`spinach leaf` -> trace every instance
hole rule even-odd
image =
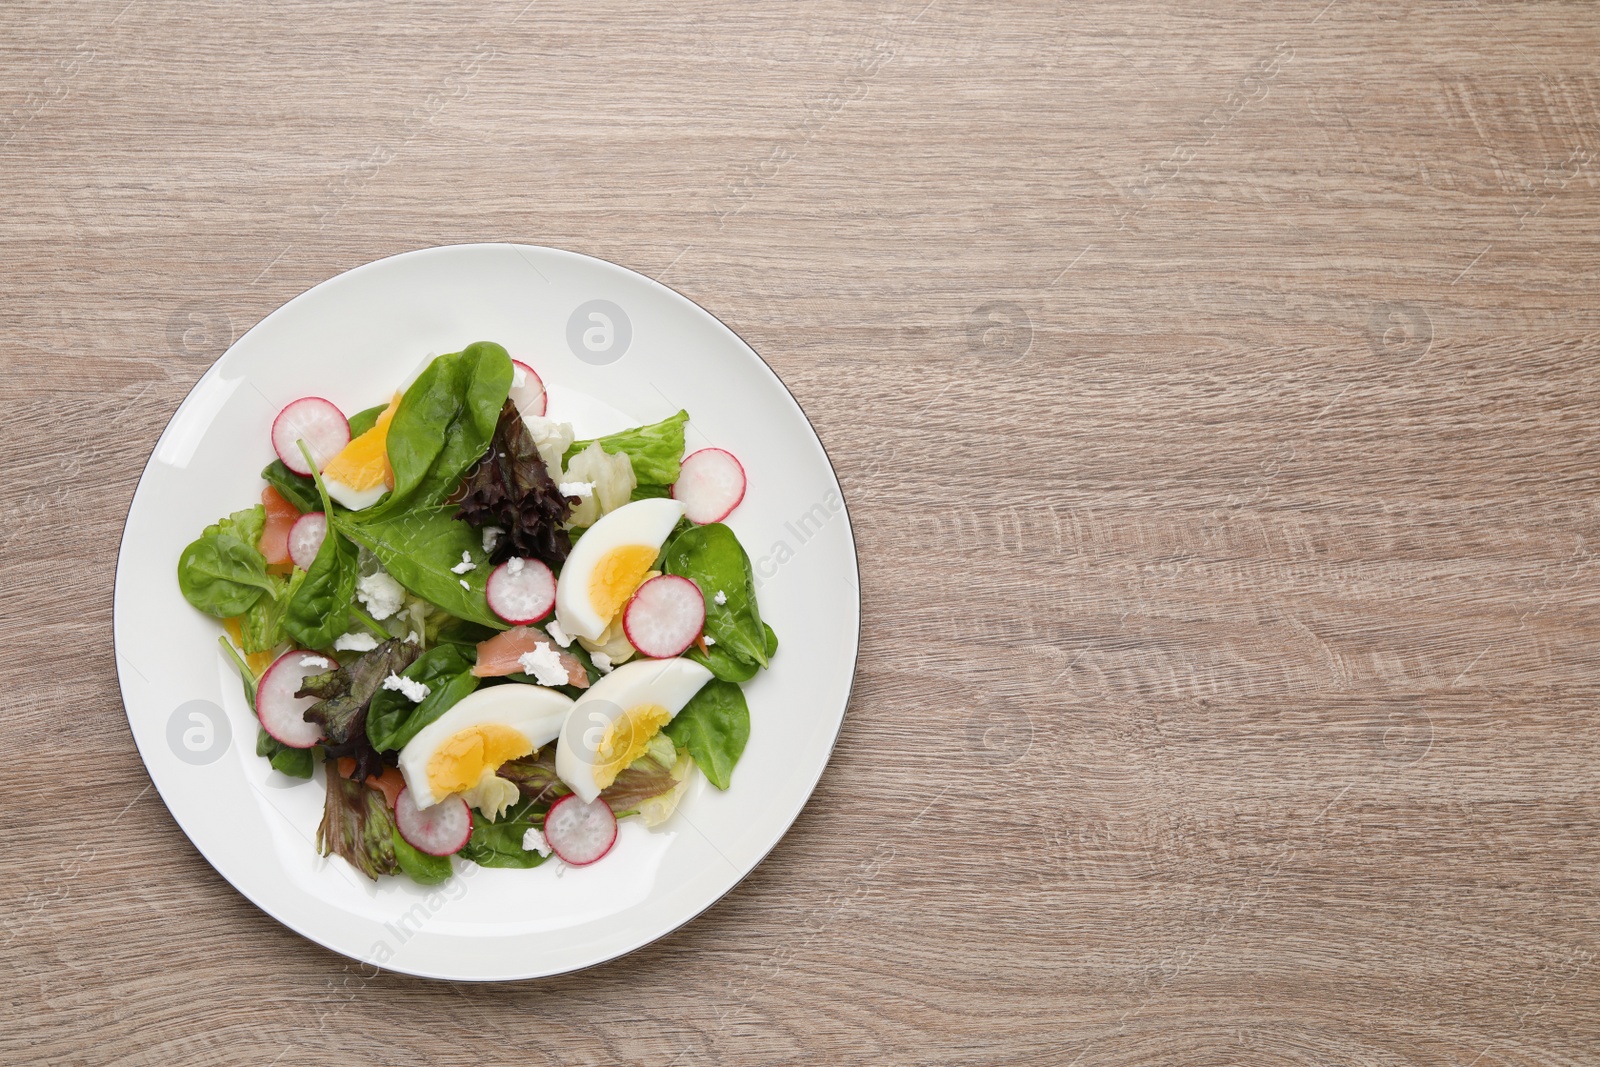
[[[400,749],[421,730],[478,687],[480,680],[470,673],[474,661],[458,645],[440,645],[424,653],[402,672],[404,676],[427,685],[430,691],[421,703],[415,703],[396,690],[378,689],[368,706],[365,727],[368,740],[379,751]]]
[[[487,451],[512,382],[512,365],[506,350],[493,342],[477,342],[460,352],[436,357],[406,391],[388,428],[386,447],[395,485],[383,501],[358,515],[362,521],[384,520],[407,508],[438,504],[451,494],[467,470]]]
[[[178,561],[178,579],[181,591],[191,605],[218,618],[226,618],[243,614],[265,593],[274,593],[273,579],[266,574],[266,561],[257,547],[265,521],[264,508],[258,505],[235,513],[205,529],[200,537],[185,548]]]
[[[398,869],[422,885],[436,885],[446,880],[454,873],[449,856],[434,856],[420,851],[405,841],[396,826],[393,831],[393,850]]]
[[[638,484],[632,499],[641,499],[640,492],[648,487],[668,487],[676,482],[685,446],[684,427],[689,418],[685,410],[656,423],[622,431],[597,439],[607,453],[627,452]],[[592,441],[575,441],[563,455],[563,465],[568,463]],[[645,495],[667,495],[663,492],[658,494],[650,493]]]
[[[313,748],[297,749],[284,745],[271,736],[262,728],[259,732],[255,751],[258,756],[267,757],[273,769],[292,777],[307,779],[312,776],[313,766]]]
[[[304,514],[322,509],[313,479],[290,471],[282,461],[276,459],[261,471],[261,477]]]
[[[326,648],[349,627],[349,607],[353,601],[359,569],[359,557],[356,547],[335,529],[330,529],[310,567],[299,580],[297,587],[289,598],[283,616],[283,629],[299,643],[308,648]]]
[[[349,626],[349,608],[353,602],[359,570],[359,554],[353,544],[331,525],[316,556],[289,600],[285,610],[283,624],[285,631],[308,648],[326,648]],[[323,512],[331,519],[334,513],[320,474],[312,473]],[[298,443],[308,463],[315,470],[310,454],[303,442]]]
[[[481,535],[468,524],[452,517],[449,505],[414,508],[379,521],[359,520],[355,515],[335,515],[332,527],[375,553],[386,571],[406,589],[454,616],[500,630],[508,627],[487,606],[484,587],[491,569],[485,565]],[[461,563],[464,551],[480,564],[464,575],[451,570]]]
[[[708,655],[701,659],[708,667],[731,659],[764,667],[768,666],[767,635],[758,610],[751,562],[733,532],[720,522],[686,529],[670,542],[661,560],[664,572],[693,579],[705,598],[705,633],[716,640]],[[724,603],[716,604],[717,593],[724,593]]]
[[[720,643],[709,646],[703,653],[696,645],[685,653],[686,657],[707,667],[716,678],[737,683],[747,681],[761,669],[754,663],[739,659],[730,653]],[[766,640],[765,650],[769,660],[777,651],[778,639],[770,625],[763,623]]]
[[[373,427],[378,417],[388,407],[387,403],[382,403],[359,412],[349,417],[350,438],[354,439]]]
[[[687,748],[692,758],[716,787],[724,790],[729,787],[732,772],[747,743],[750,725],[748,708],[739,685],[714,678],[706,684],[662,730],[679,748]]]
[[[533,802],[523,801],[509,809],[498,821],[491,823],[485,818],[476,818],[468,841],[459,854],[464,858],[485,867],[526,869],[539,866],[548,857],[522,847],[522,840],[527,830],[534,826]],[[542,825],[542,814],[537,817]]]

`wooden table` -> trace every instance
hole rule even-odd
[[[16,0],[0,9],[4,509],[3,822],[0,1061],[9,1064],[1215,1064],[1575,1064],[1600,1062],[1597,800],[1600,569],[1588,544],[1600,520],[1600,11],[1584,2],[927,3],[578,3],[193,5],[161,0],[65,5]],[[545,243],[608,258],[671,284],[735,327],[776,368],[810,414],[844,481],[862,559],[864,640],[854,701],[829,772],[792,833],[745,883],[689,927],[630,957],[558,980],[485,988],[366,973],[257,912],[197,855],[152,790],[124,723],[109,645],[113,563],[123,516],[151,445],[187,390],[230,341],[294,294],[358,263],[419,246],[485,240]]]

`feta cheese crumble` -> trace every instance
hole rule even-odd
[[[406,643],[421,645],[421,639],[417,631],[413,630],[408,633],[405,639]]]
[[[369,651],[377,647],[378,641],[372,634],[365,632],[351,632],[342,635],[335,639],[333,647],[337,651],[351,651],[364,652]]]
[[[429,686],[423,683],[392,672],[383,680],[382,689],[400,692],[414,703],[419,703],[428,696],[431,691]]]
[[[551,619],[544,628],[550,637],[562,648],[567,648],[572,644],[573,638],[562,629],[557,620]]]
[[[727,597],[725,592],[721,590],[718,590],[713,599],[715,604],[720,606],[725,605],[727,601]]]
[[[538,828],[529,827],[525,832],[522,842],[522,848],[527,851],[536,851],[542,856],[548,857],[552,850],[543,834]]]
[[[517,575],[522,571],[525,565],[525,561],[520,557],[512,557],[506,561],[506,571],[508,575]]]
[[[381,572],[360,578],[357,584],[357,597],[375,620],[382,620],[396,613],[404,602],[404,588],[388,574]]]
[[[470,552],[463,550],[461,562],[455,565],[451,568],[452,572],[458,574],[462,574],[475,570],[477,565],[472,561]]]
[[[333,669],[334,664],[324,657],[313,655],[306,655],[300,661],[300,665],[304,667],[316,667],[325,670]]]
[[[597,669],[598,669],[604,674],[609,674],[613,669],[612,659],[606,654],[602,652],[591,652],[591,660]]]
[[[518,661],[525,673],[532,677],[539,685],[552,686],[567,684],[568,674],[561,661],[560,655],[547,642],[537,642],[534,650],[521,655]]]
[[[709,635],[702,635],[704,643],[707,647],[714,646],[716,643],[715,639]]]
[[[487,554],[491,554],[499,542],[504,532],[501,528],[493,526],[484,526],[481,531],[483,551]]]
[[[459,579],[459,583],[463,589],[470,590],[470,586],[469,582],[465,579]]]
[[[594,483],[585,481],[574,481],[572,482],[560,482],[558,489],[559,493],[566,497],[586,498],[594,494]]]

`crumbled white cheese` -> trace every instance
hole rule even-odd
[[[459,579],[459,583],[463,589],[470,590],[471,587],[469,583],[466,579]]]
[[[452,572],[458,574],[463,574],[476,569],[477,564],[473,562],[469,551],[463,551],[461,562],[455,565],[451,568]]]
[[[521,655],[518,661],[524,672],[532,677],[539,685],[552,686],[567,684],[568,674],[560,656],[547,642],[537,642],[534,650]]]
[[[396,613],[403,604],[405,592],[402,586],[388,574],[381,572],[360,578],[357,584],[357,596],[375,620],[382,620]]]
[[[405,639],[405,642],[420,645],[421,643],[421,639],[417,631],[413,630],[410,631]]]
[[[727,601],[727,597],[725,592],[721,590],[718,590],[713,599],[715,604],[720,606],[725,605]]]
[[[332,669],[335,665],[323,657],[315,655],[306,655],[300,661],[300,665],[304,667],[314,667],[326,670]]]
[[[551,619],[544,627],[549,636],[562,648],[567,648],[572,644],[573,638],[563,630],[556,619]]]
[[[371,634],[363,631],[346,633],[335,639],[333,647],[337,651],[353,651],[362,652],[369,651],[377,647],[379,641]]]
[[[431,691],[429,686],[423,683],[392,672],[383,681],[382,688],[386,690],[398,691],[414,703],[419,703],[428,696]]]
[[[566,497],[586,498],[593,495],[595,483],[584,481],[573,481],[571,482],[561,482],[558,487],[560,494]]]
[[[484,526],[481,531],[483,552],[490,555],[494,550],[504,532],[501,528],[493,526]]]
[[[522,842],[522,848],[527,851],[536,851],[542,856],[549,856],[552,850],[543,834],[538,828],[529,827],[525,832]]]
[[[609,674],[613,668],[612,660],[608,655],[602,652],[591,652],[591,660],[597,669],[598,669],[604,674]]]
[[[709,635],[702,635],[704,643],[708,647],[716,645],[715,639]]]
[[[525,565],[524,559],[520,557],[512,557],[506,561],[505,565],[507,574],[514,576],[521,572]]]

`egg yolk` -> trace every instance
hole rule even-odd
[[[326,463],[321,472],[325,480],[335,482],[352,489],[369,489],[381,484],[392,487],[393,475],[386,449],[388,429],[401,400],[401,394],[397,393],[375,422],[373,426],[349,442],[342,450]]]
[[[594,782],[602,790],[610,786],[622,770],[643,755],[649,743],[671,719],[671,714],[663,706],[649,704],[637,706],[627,711],[608,726],[596,751]]]
[[[659,553],[659,548],[648,545],[625,545],[609,550],[595,565],[589,583],[589,598],[591,606],[598,615],[609,622],[629,599],[648,573]]]
[[[482,724],[459,731],[438,747],[429,759],[426,768],[427,779],[434,796],[440,798],[464,791],[478,784],[486,771],[493,771],[507,761],[528,755],[534,748],[523,734],[500,724]]]

